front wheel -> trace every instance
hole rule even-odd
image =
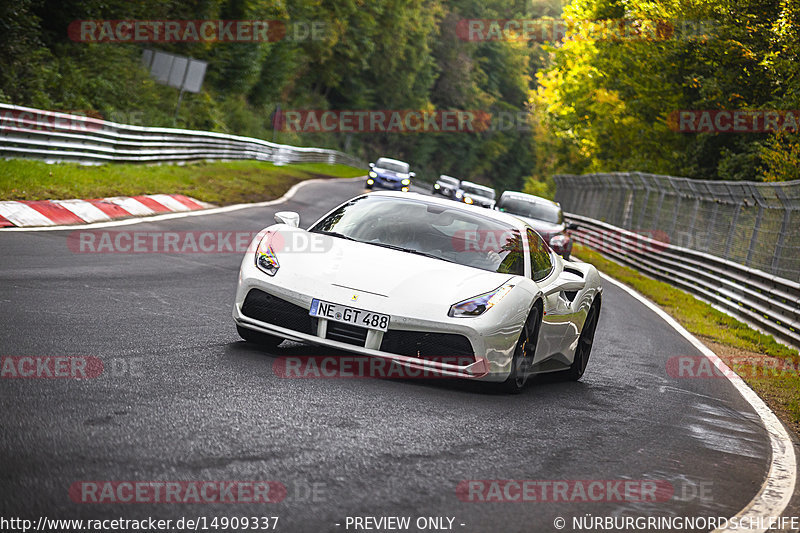
[[[241,338],[250,343],[256,344],[267,349],[274,349],[281,343],[283,339],[272,335],[253,330],[237,325],[237,331]]]
[[[511,372],[506,380],[502,385],[505,392],[512,394],[518,394],[522,392],[527,381],[532,366],[538,340],[541,321],[541,316],[540,309],[535,305],[530,314],[523,327],[513,355]]]
[[[573,362],[568,370],[564,371],[561,375],[565,380],[577,381],[584,375],[591,352],[599,314],[600,307],[599,302],[593,304],[590,309],[579,338]]]

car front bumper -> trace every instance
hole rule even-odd
[[[292,287],[310,287],[308,281],[299,285],[289,280],[279,284],[258,270],[246,257],[242,264],[242,274],[233,308],[233,318],[237,325],[290,340],[338,349],[357,354],[385,359],[407,368],[445,377],[476,379],[483,381],[503,382],[510,373],[513,354],[527,311],[522,308],[505,316],[501,326],[485,317],[465,318],[442,317],[436,320],[426,317],[395,313],[383,302],[371,301],[369,294],[363,294],[357,305],[350,301],[352,290],[322,283],[313,295],[304,290],[292,290]],[[326,338],[328,319],[314,318],[314,327],[307,332],[299,331],[257,319],[243,314],[243,305],[248,294],[254,288],[296,306],[308,313],[313,298],[391,315],[390,332],[407,332],[460,335],[469,340],[473,355],[467,360],[463,354],[438,353],[435,360],[399,354],[381,350],[384,332],[368,329],[364,345],[356,345]]]
[[[394,190],[397,191],[401,190],[405,187],[410,187],[410,185],[403,185],[401,180],[396,180],[392,179],[384,178],[379,175],[374,178],[370,178],[373,182],[373,187],[378,187],[390,190]]]

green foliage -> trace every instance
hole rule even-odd
[[[548,0],[531,4],[524,0],[298,0],[286,3],[261,0],[18,0],[0,6],[0,101],[36,107],[97,114],[115,121],[152,126],[173,126],[235,133],[288,143],[342,149],[371,161],[383,154],[409,160],[421,180],[430,180],[443,173],[492,184],[500,189],[521,189],[525,178],[535,171],[537,152],[526,116],[534,70],[541,62],[539,44],[505,42],[474,43],[460,39],[455,29],[460,19],[523,17],[560,14],[560,0]],[[460,110],[508,114],[518,119],[480,132],[414,133],[299,133],[272,131],[272,117],[277,109]],[[288,28],[285,39],[266,43],[157,43],[144,45],[113,43],[86,44],[69,40],[66,27],[75,20],[174,19],[208,19],[276,20]],[[173,118],[179,93],[174,89],[156,84],[139,62],[143,48],[160,49],[209,62],[202,93],[184,95],[178,117]]]
[[[53,164],[29,160],[0,160],[0,200],[44,200],[54,198],[92,198],[122,195],[128,196],[161,193],[178,193],[216,204],[230,204],[272,199],[280,196],[296,183],[309,178],[326,177],[344,178],[362,176],[365,170],[342,165],[315,164],[296,164],[277,166],[265,162],[249,161],[202,163],[187,165],[148,165],[118,164],[91,166],[67,163]]]
[[[549,48],[550,62],[538,74],[539,86],[533,95],[539,125],[537,142],[552,154],[542,162],[542,172],[566,173],[637,170],[710,179],[786,179],[792,176],[784,173],[788,165],[800,163],[797,151],[771,134],[705,133],[680,133],[671,129],[670,114],[679,110],[738,109],[798,109],[798,58],[800,29],[797,3],[787,0],[782,2],[742,0],[677,0],[661,4],[642,0],[577,0],[565,9],[566,16],[580,22],[608,18],[671,21],[676,32],[665,37],[652,39],[584,39],[574,29],[560,47]]]

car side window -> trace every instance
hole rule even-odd
[[[537,233],[528,228],[527,233],[530,252],[532,279],[535,281],[539,281],[545,278],[549,274],[553,267],[551,259],[549,247],[547,245]]]

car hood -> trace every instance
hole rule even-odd
[[[409,178],[409,173],[399,173],[391,170],[385,169],[378,167],[373,167],[374,171],[383,177],[387,177],[399,179],[405,179]]]
[[[312,239],[314,247],[307,250],[275,250],[280,266],[281,276],[288,276],[287,280],[295,291],[300,287],[306,292],[313,291],[315,286],[319,287],[321,295],[328,292],[322,289],[326,286],[343,288],[351,292],[362,292],[398,300],[411,301],[422,304],[448,305],[496,289],[510,279],[511,275],[486,271],[392,249],[294,229],[282,229],[278,241],[287,242],[300,241],[302,234]],[[301,235],[295,238],[298,231]]]

